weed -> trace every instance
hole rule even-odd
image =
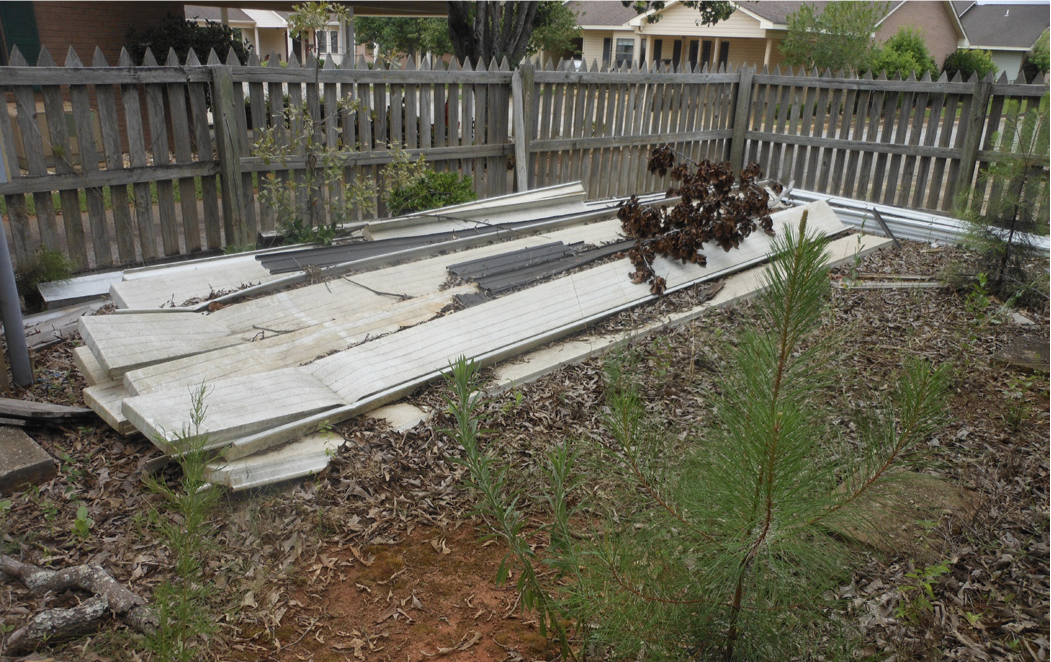
[[[536,611],[541,635],[547,637],[549,630],[557,637],[566,656],[573,657],[556,600],[542,583],[535,566],[536,554],[527,537],[527,522],[518,504],[521,493],[510,488],[507,468],[499,466],[495,458],[479,448],[480,437],[485,431],[480,428],[482,401],[476,390],[480,365],[460,357],[451,367],[447,383],[453,394],[446,396],[448,412],[453,416],[456,426],[442,431],[456,440],[464,451],[463,458],[452,458],[467,469],[469,485],[478,497],[477,514],[481,516],[490,532],[487,537],[503,540],[509,550],[499,566],[496,581],[499,586],[510,576],[510,560],[515,559],[521,568],[517,583],[523,609]],[[545,471],[554,486],[548,500],[552,507],[553,523],[546,527],[550,532],[553,548],[567,558],[572,557],[572,542],[568,523],[571,512],[566,504],[572,485],[569,475],[575,457],[566,443],[549,456]],[[557,567],[564,570],[576,568],[572,562],[564,562]]]
[[[73,534],[82,542],[87,540],[90,535],[90,531],[94,524],[94,520],[88,516],[88,508],[84,505],[80,505],[77,510],[75,518],[72,527]]]
[[[279,229],[297,242],[331,243],[339,225],[350,220],[352,210],[371,208],[374,188],[363,183],[345,181],[344,156],[352,149],[352,145],[325,144],[322,139],[324,122],[310,112],[308,103],[287,105],[283,118],[275,119],[275,126],[261,129],[259,138],[252,147],[253,155],[262,158],[266,164],[275,162],[287,167],[291,158],[305,158],[306,168],[290,178],[281,178],[271,171],[261,178],[259,197],[262,203],[280,220]],[[325,107],[326,113],[342,114],[344,122],[353,122],[361,104],[355,99],[344,97],[332,108]],[[284,140],[280,132],[289,131],[294,139]]]
[[[898,589],[901,597],[895,611],[897,617],[917,625],[924,616],[932,612],[934,596],[933,587],[941,577],[950,571],[951,561],[945,560],[922,569],[914,570],[906,574],[905,579],[910,580]]]
[[[41,283],[67,280],[71,277],[73,266],[69,259],[61,252],[57,250],[50,250],[42,247],[28,263],[21,265],[15,274],[17,290],[25,303],[27,310],[34,311],[40,309],[43,304],[43,300],[36,287]]]
[[[1011,431],[1017,432],[1023,422],[1031,416],[1031,408],[1026,398],[1028,391],[1033,387],[1041,383],[1036,377],[1017,375],[1009,378],[1003,393],[1008,402],[1002,416],[1005,423]]]
[[[203,450],[209,440],[201,432],[207,409],[204,402],[207,390],[204,384],[192,392],[190,421],[173,443],[182,472],[182,480],[173,488],[160,477],[146,477],[147,487],[163,499],[163,505],[151,512],[151,520],[171,550],[174,558],[175,579],[159,585],[154,594],[159,624],[156,632],[147,638],[146,645],[160,660],[185,662],[202,658],[199,639],[207,637],[215,629],[206,604],[211,591],[210,584],[202,578],[204,556],[209,544],[210,514],[222,495],[204,479],[207,457]]]

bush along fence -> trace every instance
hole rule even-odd
[[[0,199],[16,266],[30,263],[42,247],[66,254],[77,270],[150,262],[165,257],[253,244],[258,233],[276,230],[288,219],[258,194],[264,182],[324,181],[318,187],[297,186],[311,226],[384,215],[382,169],[399,151],[422,156],[437,170],[455,170],[471,177],[479,198],[580,179],[593,199],[657,190],[662,185],[645,172],[645,157],[654,145],[669,144],[687,158],[730,160],[737,169],[752,159],[759,162],[767,175],[809,190],[902,206],[950,211],[957,194],[976,184],[979,170],[999,158],[996,139],[1008,115],[1034,111],[1048,87],[1006,80],[886,80],[804,72],[676,70],[656,67],[582,68],[527,62],[513,72],[506,62],[462,66],[428,59],[398,69],[358,62],[342,67],[277,59],[220,62],[213,52],[203,64],[192,52],[183,64],[170,52],[162,66],[150,52],[138,67],[125,52],[114,67],[97,50],[89,67],[71,49],[62,67],[43,49],[36,67],[29,67],[16,49],[0,77],[8,113],[0,115],[0,140],[6,177],[0,178]],[[347,199],[344,212],[336,214],[347,184],[372,183],[371,200]],[[267,133],[273,142],[265,153],[255,145]],[[320,168],[330,176],[314,178]]]

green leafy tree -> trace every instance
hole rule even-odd
[[[151,50],[155,57],[163,61],[170,49],[174,50],[180,62],[184,62],[191,48],[203,60],[211,50],[215,50],[221,61],[225,61],[232,48],[240,61],[245,62],[252,47],[241,38],[240,31],[213,21],[208,21],[203,25],[169,14],[162,21],[160,25],[142,30],[131,29],[126,35],[126,46],[134,62],[142,63],[147,49]]]
[[[685,7],[699,11],[698,25],[713,25],[718,22],[729,18],[736,9],[733,2],[722,0],[692,0],[679,3]],[[650,1],[646,0],[622,0],[622,6],[633,8],[640,15],[650,12],[646,17],[646,21],[651,24],[659,22],[662,17],[661,11],[669,4],[661,0]]]
[[[989,51],[969,49],[958,49],[947,57],[943,65],[943,71],[949,79],[953,79],[958,72],[964,80],[969,79],[973,74],[977,74],[979,78],[984,78],[990,74],[994,74],[998,69]]]
[[[888,4],[865,2],[829,2],[822,8],[806,2],[787,18],[787,33],[779,48],[786,64],[821,70],[830,69],[834,71],[843,70],[853,73],[865,70],[867,64],[872,61],[874,50],[872,38],[878,23],[886,13]]]
[[[873,57],[867,68],[875,75],[885,71],[888,77],[898,76],[905,79],[912,73],[919,79],[929,73],[932,78],[937,78],[940,73],[934,58],[930,55],[921,31],[902,27],[895,35],[874,52]]]
[[[379,57],[388,59],[398,55],[405,55],[414,62],[420,54],[429,53],[440,55],[452,52],[452,44],[449,38],[447,23],[442,18],[374,17],[361,16],[354,18],[355,32],[356,39],[361,43],[368,43],[379,49]]]
[[[1023,62],[1022,69],[1023,74],[1027,83],[1031,83],[1036,82],[1039,76],[1047,75],[1051,66],[1051,53],[1049,53],[1049,37],[1051,34],[1048,30],[1044,30],[1033,47],[1027,54]]]
[[[527,46],[526,54],[532,55],[540,51],[551,53],[570,53],[573,48],[573,40],[581,37],[581,30],[578,24],[578,16],[568,5],[558,1],[542,1],[538,6],[536,23]]]

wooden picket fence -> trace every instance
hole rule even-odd
[[[43,49],[36,67],[29,67],[16,50],[0,78],[8,112],[0,116],[0,145],[4,154],[0,193],[15,264],[29,264],[40,247],[62,251],[79,270],[132,264],[254,243],[257,233],[278,229],[285,220],[260,201],[259,186],[266,178],[300,182],[318,163],[307,142],[338,153],[345,182],[372,182],[377,190],[371,205],[351,210],[355,219],[384,215],[381,169],[395,157],[391,146],[425,158],[437,170],[456,170],[472,177],[480,198],[580,179],[593,199],[660,190],[667,184],[644,171],[649,150],[670,143],[684,158],[730,160],[737,169],[751,159],[759,162],[768,176],[801,188],[899,206],[949,211],[959,193],[977,184],[979,171],[999,159],[995,138],[1010,116],[1034,111],[1048,87],[1001,80],[888,80],[802,72],[676,70],[627,66],[611,69],[525,62],[513,72],[506,62],[462,66],[429,59],[397,69],[357,62],[344,67],[291,60],[283,66],[210,57],[203,65],[193,52],[181,65],[171,52],[162,66],[148,53],[144,66],[133,66],[126,52],[114,67],[97,50],[89,67],[71,49],[62,67]],[[269,126],[292,155],[267,161],[252,150],[260,128]],[[286,122],[286,109],[303,104],[312,121],[313,141],[306,140],[302,126]],[[330,222],[322,204],[314,223]],[[340,196],[335,188],[318,196]]]

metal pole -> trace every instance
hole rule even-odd
[[[15,282],[14,270],[8,246],[2,217],[0,217],[0,314],[4,327],[13,381],[20,386],[29,386],[34,380],[25,336],[24,327],[19,298]],[[0,183],[8,182],[5,159],[0,155]]]

